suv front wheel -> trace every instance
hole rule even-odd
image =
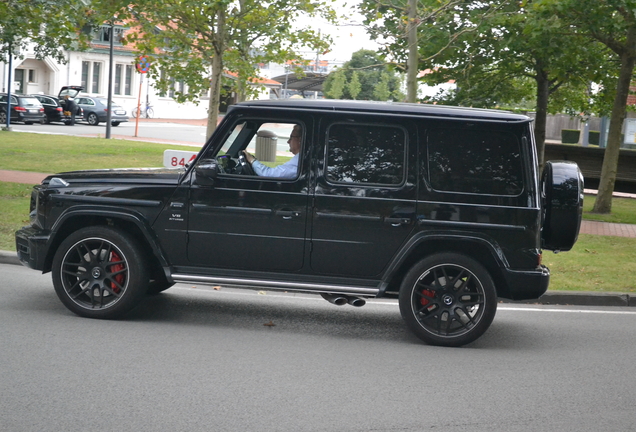
[[[52,269],[52,278],[56,293],[64,305],[75,314],[86,317],[108,319],[119,318],[136,306],[144,296],[148,287],[149,275],[143,254],[138,244],[124,232],[109,227],[96,226],[81,229],[72,234],[62,242],[54,257]]]
[[[401,315],[410,329],[422,340],[430,345],[453,346],[461,346],[474,341],[486,331],[494,319],[497,307],[497,296],[493,281],[487,270],[472,258],[457,253],[440,253],[426,258],[417,263],[406,275],[400,288],[399,303]]]

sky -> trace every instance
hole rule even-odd
[[[378,50],[378,44],[371,40],[361,25],[362,21],[362,16],[354,12],[354,8],[350,7],[356,5],[357,1],[334,0],[333,5],[334,9],[340,14],[348,14],[350,17],[343,25],[337,26],[332,25],[321,19],[313,19],[310,24],[315,30],[319,30],[324,34],[330,34],[333,40],[331,51],[324,55],[319,56],[321,60],[327,60],[333,63],[340,64],[350,60],[353,52],[363,49]]]

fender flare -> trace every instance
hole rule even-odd
[[[137,227],[161,266],[165,269],[169,267],[165,254],[158,242],[155,236],[149,235],[152,231],[146,219],[140,213],[133,211],[124,211],[107,207],[85,206],[81,205],[71,207],[65,210],[56,220],[54,224],[51,228],[51,234],[48,241],[48,252],[46,260],[47,265],[49,264],[55,251],[51,246],[59,240],[59,234],[62,228],[71,218],[86,216],[93,216],[123,220],[132,223]]]

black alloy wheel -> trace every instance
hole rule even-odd
[[[54,258],[52,272],[53,282],[57,295],[68,309],[80,316],[106,319],[119,318],[136,306],[144,295],[148,286],[149,276],[143,253],[137,244],[125,233],[113,228],[100,226],[83,228],[70,235],[59,247]]]
[[[452,346],[461,346],[476,340],[487,330],[494,318],[497,306],[496,290],[490,274],[481,264],[466,256],[454,253],[441,253],[424,259],[415,265],[406,275],[400,290],[399,303],[402,316],[409,327],[420,339],[431,345]]]

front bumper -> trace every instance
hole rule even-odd
[[[15,233],[17,255],[22,264],[30,268],[37,270],[45,271],[45,266],[50,235],[32,227],[28,226],[22,228]]]
[[[547,291],[549,284],[550,276],[550,272],[548,268],[542,265],[535,270],[527,271],[520,271],[508,269],[504,270],[503,274],[508,290],[508,295],[502,297],[514,300],[526,300],[537,299]]]

